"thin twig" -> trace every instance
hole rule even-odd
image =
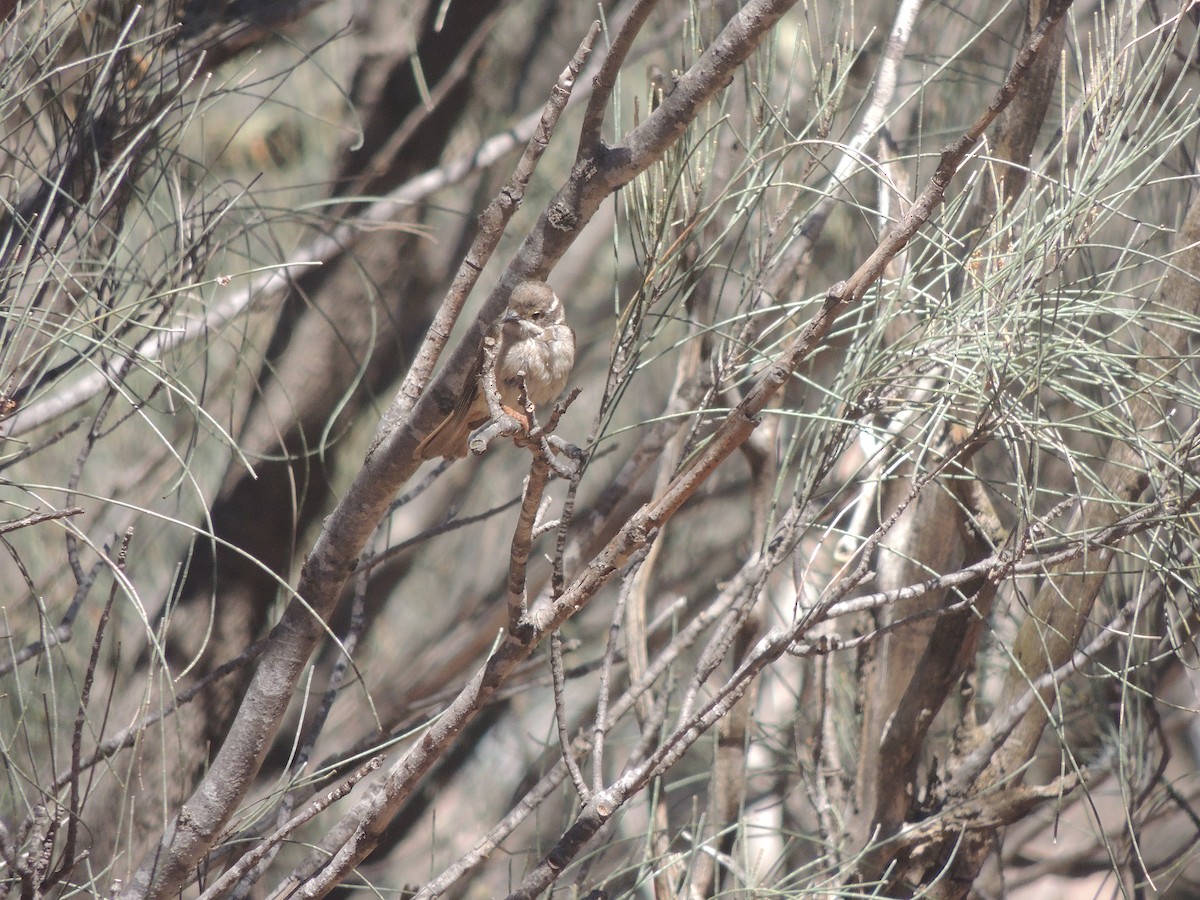
[[[559,743],[563,761],[581,802],[586,803],[590,793],[574,755],[569,737],[564,695],[565,685],[562,656],[562,638],[556,631],[550,638],[549,644],[553,685],[553,696]]]
[[[622,587],[610,621],[597,694],[595,719],[592,731],[593,757],[593,791],[602,790],[604,785],[604,762],[605,738],[608,726],[608,708],[612,685],[612,676],[620,631],[625,609],[638,572],[645,559],[645,553],[632,559],[623,579]]]
[[[84,581],[77,586],[71,601],[58,626],[43,638],[31,642],[0,663],[0,678],[24,662],[39,655],[47,649],[70,641],[73,636],[73,623],[95,581],[105,564],[106,559],[99,559],[93,565],[86,575]]]
[[[480,513],[468,516],[456,516],[441,524],[429,528],[390,547],[364,557],[361,566],[370,571],[401,554],[418,544],[439,536],[488,519],[510,508],[520,502],[521,496],[514,496],[513,498]]]
[[[207,674],[186,690],[178,692],[166,707],[149,714],[96,747],[88,757],[80,761],[80,769],[86,769],[126,748],[133,746],[139,736],[149,727],[169,717],[206,690],[210,685],[253,661],[266,649],[269,641],[265,639],[253,644],[236,657],[222,664]],[[52,792],[59,790],[70,781],[74,774],[74,768],[58,773],[48,789]]]
[[[286,822],[228,870],[213,884],[201,894],[198,900],[214,900],[233,887],[237,882],[270,853],[275,852],[279,846],[290,834],[349,793],[358,782],[381,766],[385,757],[382,753],[369,760],[352,775],[330,792],[314,801],[304,810]]]
[[[964,797],[974,782],[989,765],[994,765],[996,751],[1012,733],[1034,706],[1043,702],[1041,698],[1042,692],[1061,683],[1081,669],[1101,651],[1120,638],[1128,636],[1127,628],[1139,603],[1131,602],[1123,607],[1105,626],[1097,637],[1085,647],[1077,651],[1064,663],[1030,682],[1025,693],[1006,708],[997,711],[988,722],[984,733],[976,746],[959,759],[953,769],[953,775],[944,786],[944,795],[951,798]]]
[[[0,524],[0,536],[23,528],[49,521],[57,520],[82,514],[86,511],[82,507],[73,506],[45,513],[31,513],[20,519],[14,520]]]
[[[79,780],[83,730],[87,721],[87,709],[99,659],[100,650],[117,593],[120,580],[114,576],[107,601],[101,612],[87,667],[85,671],[71,742],[71,777],[69,785],[68,818],[67,833],[59,866],[37,887],[38,892],[54,885],[70,871],[76,863],[75,848],[82,811]],[[133,535],[132,527],[126,531],[116,558],[116,570],[121,573],[125,571],[129,544]]]
[[[510,633],[516,634],[528,631],[527,612],[526,572],[532,545],[532,533],[544,491],[550,475],[550,467],[543,455],[535,452],[526,482],[521,510],[511,543],[507,583],[507,603]]]

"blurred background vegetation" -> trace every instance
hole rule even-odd
[[[1196,6],[1076,2],[1048,32],[1016,98],[968,155],[928,222],[803,358],[748,440],[561,633],[565,685],[553,686],[551,653],[537,650],[443,752],[339,891],[484,897],[514,892],[581,814],[558,734],[576,735],[584,782],[610,786],[667,747],[679,752],[638,782],[587,845],[568,854],[554,891],[590,896],[1190,897],[1200,891],[1196,623],[1200,289]],[[143,895],[136,878],[222,744],[324,521],[355,475],[491,199],[510,176],[547,99],[595,18],[602,34],[527,191],[453,336],[457,339],[575,165],[583,109],[612,34],[645,2],[558,3],[553,0],[66,2],[0,1],[0,482],[0,896]],[[547,602],[556,564],[571,581],[639,509],[696,459],[723,421],[926,188],[944,149],[987,109],[1048,4],[961,2],[796,4],[666,153],[604,204],[548,274],[579,336],[574,401],[557,430],[586,454],[579,479],[552,481],[528,575],[529,603]],[[182,890],[195,897],[256,847],[265,852],[221,896],[283,896],[350,807],[311,805],[379,751],[398,759],[481,666],[508,623],[504,594],[527,451],[498,442],[483,457],[420,469],[380,524],[247,794]],[[602,133],[613,147],[658,109],[741,4],[660,0],[621,67]],[[312,818],[272,839],[278,826],[305,809]]]

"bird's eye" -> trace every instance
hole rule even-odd
[[[543,311],[535,311],[531,314],[531,318],[535,320],[540,319],[543,315]]]

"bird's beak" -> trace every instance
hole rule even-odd
[[[520,316],[514,312],[510,311],[505,314],[502,320],[502,324],[516,323],[521,321]]]

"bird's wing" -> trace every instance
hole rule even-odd
[[[424,459],[433,459],[441,457],[458,458],[467,455],[467,442],[470,432],[486,421],[486,417],[481,420],[471,412],[481,391],[481,373],[483,362],[483,352],[481,347],[480,352],[455,406],[429,435],[417,447],[417,457]]]

